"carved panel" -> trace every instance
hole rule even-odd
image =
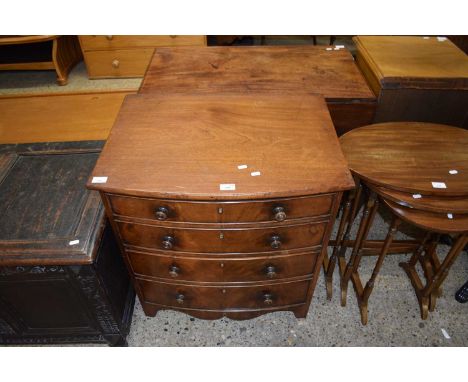
[[[82,291],[93,307],[96,320],[102,329],[106,334],[119,334],[120,332],[119,327],[106,301],[105,297],[101,295],[101,291],[98,279],[94,276],[85,276],[80,274],[76,278],[80,285]]]

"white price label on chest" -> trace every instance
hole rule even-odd
[[[234,184],[220,184],[219,187],[221,191],[229,191],[236,190],[236,185]]]
[[[92,183],[101,184],[106,183],[108,179],[108,177],[104,176],[106,177],[93,177],[92,179]]]
[[[446,189],[447,187],[445,183],[443,182],[432,182],[432,187],[438,189]]]

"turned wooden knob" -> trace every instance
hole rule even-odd
[[[270,245],[272,249],[279,249],[281,247],[281,243],[280,236],[278,235],[272,235],[270,238]]]
[[[265,293],[263,297],[264,297],[264,304],[269,305],[271,305],[273,302],[273,298],[272,294],[268,293]]]
[[[273,209],[274,217],[276,221],[284,221],[286,218],[287,217],[285,211],[283,207],[279,206],[278,206]]]
[[[273,278],[277,275],[276,268],[272,265],[268,265],[266,268],[266,273],[267,277],[272,278]]]
[[[178,295],[177,293],[176,299],[177,303],[182,304],[183,304],[185,300],[185,296],[183,294],[179,293]]]
[[[175,241],[173,237],[168,235],[166,236],[164,236],[161,244],[164,249],[172,249]]]
[[[113,35],[108,35],[106,36],[107,40],[112,40],[113,39]]]
[[[115,59],[112,61],[112,65],[114,68],[118,68],[120,64],[119,60]]]
[[[180,268],[175,265],[171,265],[169,268],[169,275],[174,278],[179,276]]]
[[[168,218],[169,212],[168,208],[164,207],[160,207],[156,210],[155,215],[157,220],[165,220]]]

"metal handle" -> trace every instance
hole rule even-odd
[[[166,236],[164,236],[162,241],[162,245],[164,249],[172,249],[175,241],[173,237],[168,235]]]
[[[271,248],[275,249],[279,249],[280,248],[282,243],[281,244],[280,236],[278,235],[272,235],[270,238],[270,244]]]
[[[165,220],[168,218],[169,212],[168,208],[164,207],[160,207],[156,210],[155,215],[157,220]]]
[[[272,265],[268,265],[266,268],[266,273],[267,277],[272,278],[273,278],[277,275],[276,268]]]
[[[273,298],[272,294],[268,293],[265,293],[263,297],[264,297],[264,304],[269,305],[271,305],[273,302]]]
[[[180,268],[175,265],[171,265],[169,268],[169,275],[174,278],[179,276]]]
[[[273,211],[275,220],[280,222],[285,220],[287,216],[283,207],[279,206],[278,206],[273,209]]]
[[[112,61],[112,65],[114,68],[118,68],[120,64],[119,60],[115,59]]]
[[[185,296],[183,294],[179,293],[178,295],[177,293],[176,299],[177,303],[182,304],[183,304],[185,300]]]
[[[106,36],[107,40],[112,40],[113,39],[113,35],[108,35]]]

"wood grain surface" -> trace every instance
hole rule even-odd
[[[445,214],[436,213],[408,208],[404,207],[384,198],[384,202],[392,211],[395,214],[405,221],[428,231],[443,233],[464,233],[468,232],[468,214],[453,214],[451,219]]]
[[[125,96],[132,91],[122,91],[120,92],[99,92],[49,95],[13,96],[0,97],[0,143],[58,142],[63,141],[100,140],[106,140]]]
[[[362,127],[347,133],[340,138],[341,146],[351,170],[360,177],[373,184],[383,187],[402,191],[427,195],[452,196],[461,196],[468,195],[468,131],[459,128],[443,125],[413,122],[389,122]],[[432,182],[444,182],[447,188],[434,188]],[[458,174],[450,175],[449,170],[457,170]]]
[[[341,151],[326,105],[322,97],[314,95],[282,96],[276,95],[232,95],[140,95],[127,97],[104,149],[93,172],[93,177],[107,177],[106,183],[98,184],[92,182],[92,176],[87,185],[92,189],[125,195],[196,200],[242,199],[284,197],[325,193],[353,188],[354,184]],[[221,190],[223,184],[235,184],[235,190]],[[248,169],[238,169],[238,165],[247,165]],[[251,176],[252,172],[258,172],[260,176]]]
[[[353,38],[358,50],[358,62],[361,57],[367,64],[370,70],[376,77],[382,87],[408,87],[425,88],[468,89],[468,56],[449,40],[439,41],[435,36],[425,40],[422,36],[358,36]]]
[[[300,91],[321,94],[328,101],[362,100],[374,102],[375,98],[355,64],[351,55],[347,50],[328,50],[323,46],[287,46],[252,47],[245,46],[241,47],[189,47],[157,48],[148,69],[140,89],[140,93],[168,92],[173,93],[195,92],[200,93],[227,92],[261,92],[285,94],[285,92],[296,94]]]
[[[468,213],[468,197],[454,197],[432,196],[422,195],[418,198],[419,194],[408,193],[381,187],[375,187],[377,193],[382,196],[396,203],[406,207],[427,211],[439,213],[460,213],[464,214]],[[414,197],[415,194],[417,198]]]

